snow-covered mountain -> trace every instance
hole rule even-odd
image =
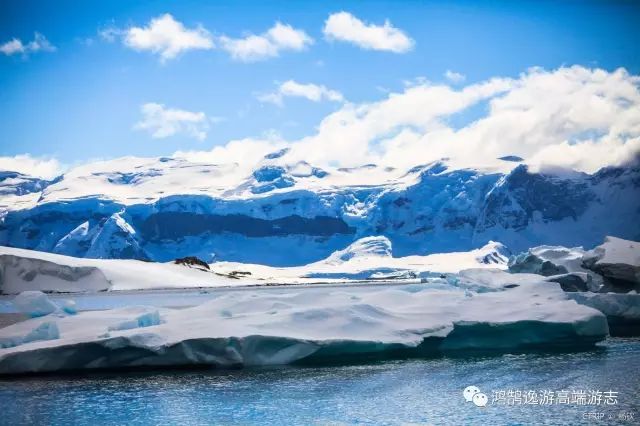
[[[530,172],[526,165],[509,157],[500,168],[459,169],[445,160],[404,170],[370,164],[354,168],[328,168],[288,160],[286,149],[270,154],[256,165],[197,163],[178,158],[127,158],[83,165],[50,182],[9,172],[0,173],[0,244],[79,257],[102,258],[132,258],[166,261],[185,256],[197,256],[208,262],[216,260],[286,266],[302,265],[318,261],[360,239],[371,236],[385,236],[393,245],[393,256],[423,255],[437,252],[466,251],[484,246],[491,240],[501,242],[515,252],[543,244],[592,247],[600,243],[606,234],[634,240],[640,240],[640,167],[606,168],[592,175],[582,173],[548,174]]]

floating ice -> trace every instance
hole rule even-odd
[[[25,335],[6,336],[0,337],[0,348],[9,348],[32,342],[57,339],[60,337],[59,331],[56,323],[52,321],[48,321],[40,324]]]
[[[636,242],[608,236],[605,240],[603,244],[586,253],[583,259],[583,264],[611,281],[619,287],[626,287],[627,291],[634,287],[640,286],[640,243]]]
[[[149,327],[161,324],[160,314],[156,309],[154,311],[144,313],[140,315],[133,319],[124,321],[112,326],[109,326],[108,330],[111,331],[126,330],[138,328],[143,327]]]
[[[606,337],[608,330],[605,316],[597,310],[577,304],[555,283],[544,282],[540,276],[510,274],[498,271],[464,271],[460,286],[451,286],[444,280],[412,285],[410,291],[387,286],[244,291],[225,293],[202,305],[185,309],[124,308],[108,311],[81,312],[76,315],[54,319],[60,331],[60,339],[36,341],[0,350],[0,374],[140,366],[207,365],[224,367],[300,363],[345,362],[373,357],[428,356],[474,351],[517,351],[539,349],[573,349],[592,345]],[[0,338],[25,334],[43,320],[37,318],[0,329]],[[466,280],[479,282],[478,290],[466,288]]]
[[[64,312],[68,314],[73,315],[77,313],[76,301],[69,299],[62,301],[61,307]]]
[[[19,312],[24,313],[32,317],[37,317],[47,315],[55,312],[58,308],[42,291],[24,291],[14,298],[13,303],[15,307]]]

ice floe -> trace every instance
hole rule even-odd
[[[45,323],[53,323],[60,332],[57,339],[26,342],[0,350],[0,373],[7,374],[83,369],[153,366],[200,365],[224,367],[355,360],[371,357],[430,356],[473,351],[517,351],[537,349],[573,349],[591,345],[605,338],[608,333],[606,317],[597,310],[576,303],[555,283],[545,282],[540,276],[477,270],[463,272],[457,286],[438,278],[425,283],[406,286],[382,287],[268,290],[250,290],[225,293],[202,305],[185,309],[162,309],[147,307],[130,307],[105,311],[80,312],[76,315],[58,317],[54,315],[31,319],[0,330],[0,338],[24,336]],[[466,285],[466,281],[479,283],[476,289]]]

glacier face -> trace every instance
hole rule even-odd
[[[492,241],[500,241],[515,252],[540,244],[593,247],[607,234],[634,240],[640,239],[640,167],[606,168],[592,175],[574,173],[564,176],[529,172],[526,165],[510,162],[504,170],[451,169],[445,160],[405,170],[370,165],[354,168],[319,168],[305,162],[287,163],[287,152],[277,152],[252,167],[221,164],[201,164],[173,158],[148,159],[128,158],[81,166],[50,182],[23,177],[3,179],[0,195],[0,244],[79,257],[136,259],[166,261],[185,256],[197,256],[208,262],[216,260],[284,266],[302,265],[318,261],[364,237],[381,235],[392,241],[395,256],[471,250]]]

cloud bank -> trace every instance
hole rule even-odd
[[[41,158],[33,157],[28,154],[23,154],[21,155],[0,157],[0,170],[18,172],[27,175],[48,179],[52,179],[62,173],[64,168],[56,159],[50,158]]]
[[[408,87],[377,102],[357,104],[347,103],[321,121],[315,134],[293,141],[254,139],[233,141],[210,152],[189,153],[194,157],[218,162],[222,158],[241,163],[247,161],[244,147],[250,146],[252,157],[258,158],[270,151],[287,146],[291,148],[288,156],[292,161],[303,160],[319,165],[355,166],[368,163],[405,167],[445,158],[462,167],[498,165],[496,158],[508,155],[522,156],[533,168],[558,167],[593,172],[604,166],[626,164],[640,154],[640,78],[621,68],[612,72],[575,66],[549,71],[534,67],[516,78],[495,78],[457,88],[448,85],[425,82]],[[468,114],[471,107],[484,109],[483,115]]]

